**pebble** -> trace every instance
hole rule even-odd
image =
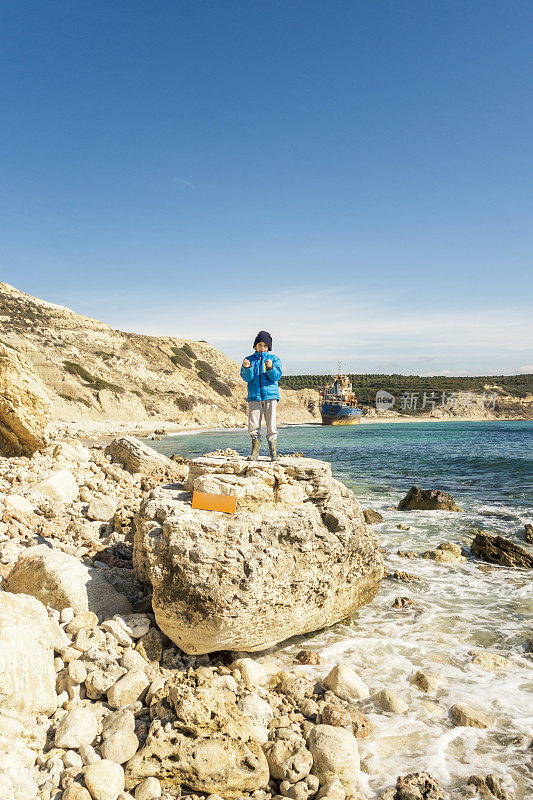
[[[338,697],[349,702],[354,702],[359,700],[366,699],[370,696],[369,688],[353,669],[348,666],[342,665],[336,665],[330,672],[323,681],[324,685],[328,688]]]
[[[118,800],[119,795],[124,791],[125,782],[124,771],[120,765],[112,761],[103,759],[90,765],[85,768],[84,777],[86,785],[93,799],[94,800]]]
[[[66,714],[60,721],[55,734],[55,746],[60,748],[71,749],[76,749],[83,745],[91,745],[97,734],[97,721],[95,715],[91,709],[87,707],[75,707]]]
[[[158,779],[154,777],[149,777],[136,786],[135,791],[135,800],[156,800],[161,797],[162,792],[160,783]]]
[[[142,670],[136,669],[132,669],[121,678],[108,690],[107,695],[108,702],[111,707],[116,709],[129,704],[144,697],[150,684],[146,675]]]
[[[261,664],[250,658],[239,658],[231,664],[231,669],[240,671],[242,679],[246,686],[255,686],[264,684],[267,680],[267,674]]]
[[[452,706],[450,710],[453,720],[457,726],[462,726],[479,728],[483,729],[492,727],[493,723],[493,719],[488,715],[483,712],[478,710],[467,704],[463,703],[459,703]]]
[[[408,703],[392,691],[389,689],[382,689],[376,696],[376,700],[384,711],[396,713],[406,713],[409,708]]]
[[[66,629],[67,634],[72,635],[76,635],[81,630],[89,630],[95,627],[98,623],[98,618],[96,614],[90,610],[86,612],[83,612],[74,616],[72,620],[67,624]]]
[[[139,746],[139,741],[134,731],[126,729],[121,730],[117,730],[104,739],[101,749],[102,758],[111,760],[119,764],[123,764],[135,755]]]

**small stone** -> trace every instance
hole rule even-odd
[[[71,681],[75,684],[81,684],[86,680],[87,676],[87,669],[85,663],[78,659],[68,662],[68,674]]]
[[[365,738],[371,734],[373,730],[373,724],[367,717],[358,712],[347,710],[333,704],[327,703],[322,709],[322,724],[348,728],[353,732],[355,737],[359,739]]]
[[[121,624],[126,631],[132,638],[137,639],[145,635],[150,630],[150,620],[149,615],[138,613],[134,614],[115,615],[114,619]]]
[[[98,622],[98,618],[96,614],[90,610],[86,612],[83,612],[74,616],[72,620],[67,624],[66,629],[67,634],[74,636],[81,630],[89,630],[97,626]]]
[[[317,800],[320,800],[327,797],[330,800],[345,800],[346,793],[340,780],[334,778],[333,780],[327,781],[320,789],[317,796]]]
[[[415,607],[419,607],[419,604],[411,598],[407,596],[403,596],[401,597],[396,597],[392,604],[392,608],[399,610],[404,610]]]
[[[104,739],[101,749],[103,759],[108,759],[122,765],[136,754],[139,746],[139,741],[134,731],[128,730],[118,730],[113,733]]]
[[[154,777],[149,777],[136,786],[135,791],[135,800],[156,800],[161,797],[161,786],[159,780]]]
[[[363,513],[366,525],[380,524],[379,523],[383,522],[383,516],[378,512],[372,509],[364,509]]]
[[[406,713],[409,707],[406,701],[404,700],[389,689],[383,689],[377,694],[375,698],[383,710],[387,712],[400,713]]]
[[[83,745],[91,745],[97,734],[97,721],[92,709],[85,707],[75,707],[66,714],[60,721],[55,734],[55,746],[60,748],[71,749],[76,749]]]
[[[124,771],[120,765],[112,761],[104,759],[87,766],[84,773],[85,782],[93,800],[118,800],[119,795],[123,792],[125,784]]]
[[[88,519],[107,522],[114,516],[116,509],[116,505],[108,499],[104,498],[93,497],[90,502],[86,514]]]
[[[423,691],[427,693],[435,693],[442,685],[446,683],[446,679],[443,677],[437,674],[419,670],[414,674],[413,679],[414,683]]]
[[[80,771],[83,765],[83,761],[80,755],[76,751],[72,750],[67,750],[63,756],[63,762],[66,768],[76,768]]]
[[[251,658],[240,658],[233,662],[230,668],[233,670],[239,670],[243,681],[247,686],[252,686],[261,685],[265,683],[267,679],[267,675],[262,665]]]
[[[82,759],[83,765],[87,766],[100,760],[100,756],[91,745],[83,745],[79,748],[79,752]]]
[[[299,663],[307,665],[319,665],[324,663],[324,658],[317,653],[311,650],[304,649],[297,654],[296,659]]]
[[[339,698],[348,702],[353,702],[368,698],[370,694],[368,687],[356,673],[352,668],[344,665],[336,665],[330,672],[323,681],[324,685],[332,691]]]
[[[126,631],[119,622],[114,619],[109,619],[104,621],[101,625],[102,629],[112,634],[120,645],[126,647],[132,647],[132,638]]]
[[[111,736],[118,731],[135,731],[135,717],[133,711],[126,709],[120,709],[113,712],[104,718],[102,725],[102,737],[105,739]]]
[[[144,698],[150,684],[146,675],[142,670],[136,669],[132,669],[116,682],[107,692],[107,697],[109,705],[113,708],[119,708]]]
[[[135,648],[138,653],[148,662],[160,662],[162,655],[162,635],[157,629],[153,628],[140,637]]]
[[[60,615],[60,619],[61,623],[67,624],[67,623],[71,622],[75,615],[73,607],[66,607],[61,610]]]
[[[119,664],[129,670],[136,668],[145,671],[149,664],[141,654],[131,647],[127,647],[124,651]]]
[[[91,796],[88,790],[79,783],[74,781],[64,791],[62,796],[62,800],[92,800]]]
[[[462,726],[479,728],[483,729],[492,727],[493,723],[493,719],[488,715],[464,703],[461,703],[451,706],[451,714],[454,721],[457,726]]]

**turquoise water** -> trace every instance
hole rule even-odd
[[[351,665],[369,685],[372,694],[388,686],[410,704],[406,715],[380,714],[370,700],[360,708],[374,723],[374,734],[359,743],[362,765],[362,788],[369,798],[378,798],[383,789],[393,784],[398,774],[426,769],[446,786],[460,788],[471,774],[498,773],[517,800],[533,799],[530,746],[533,733],[533,658],[525,642],[533,633],[533,597],[530,571],[490,566],[472,560],[451,566],[420,559],[404,559],[397,555],[397,549],[421,552],[446,540],[468,545],[477,528],[502,534],[533,551],[520,536],[525,523],[533,521],[533,422],[512,422],[363,424],[356,427],[289,426],[281,429],[277,446],[282,454],[303,451],[304,455],[331,461],[334,475],[352,488],[364,508],[371,507],[383,513],[384,522],[372,528],[382,545],[387,570],[403,569],[422,578],[417,584],[385,580],[376,598],[341,625],[293,639],[259,656],[267,669],[294,668],[294,656],[304,645],[321,653],[327,662],[321,667],[299,667],[310,675],[325,675],[336,662]],[[225,431],[168,437],[150,444],[161,452],[192,457],[214,449],[230,447],[247,454],[250,442],[246,433]],[[464,512],[398,512],[394,507],[413,484],[450,491]],[[463,701],[494,717],[494,727],[484,730],[452,726],[449,715],[450,705]],[[470,649],[487,648],[510,659],[514,665],[506,671],[487,672],[471,664]],[[422,694],[412,683],[412,674],[420,668],[446,677],[447,683],[435,696]],[[419,604],[415,611],[397,612],[391,606],[396,596],[409,596]],[[397,529],[400,523],[410,530]]]

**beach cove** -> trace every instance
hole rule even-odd
[[[531,700],[533,689],[533,665],[528,643],[533,605],[529,571],[493,565],[470,559],[453,563],[398,556],[398,551],[420,554],[447,541],[468,549],[477,529],[502,535],[532,550],[523,538],[524,525],[531,521],[533,493],[532,447],[533,428],[530,422],[418,423],[331,428],[316,426],[291,426],[280,430],[280,451],[331,461],[334,475],[352,489],[363,508],[372,508],[381,514],[384,521],[373,527],[382,548],[388,573],[407,572],[418,579],[406,582],[386,577],[378,596],[342,624],[285,643],[254,657],[270,671],[291,665],[301,648],[311,649],[325,659],[323,665],[306,670],[323,678],[337,662],[352,667],[374,692],[388,686],[409,705],[404,714],[383,714],[363,705],[362,709],[374,726],[373,734],[359,742],[366,796],[374,798],[401,773],[425,770],[449,788],[460,787],[472,773],[495,773],[508,780],[507,786],[516,800],[527,800],[533,793],[530,768]],[[150,444],[161,452],[189,457],[228,447],[246,454],[249,440],[244,432],[209,432],[192,436],[166,437]],[[397,511],[397,503],[412,485],[448,491],[465,511]],[[465,701],[495,721],[488,729],[453,726],[449,708]],[[413,675],[420,670],[437,674],[444,680],[436,697],[425,695],[413,683]],[[488,650],[510,661],[507,669],[486,669],[473,662],[475,650]],[[413,603],[394,608],[397,597],[408,597]]]

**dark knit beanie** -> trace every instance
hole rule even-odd
[[[269,351],[273,350],[272,349],[272,337],[268,332],[264,331],[259,331],[254,341],[253,345],[254,349],[259,342],[264,342],[267,346]]]

